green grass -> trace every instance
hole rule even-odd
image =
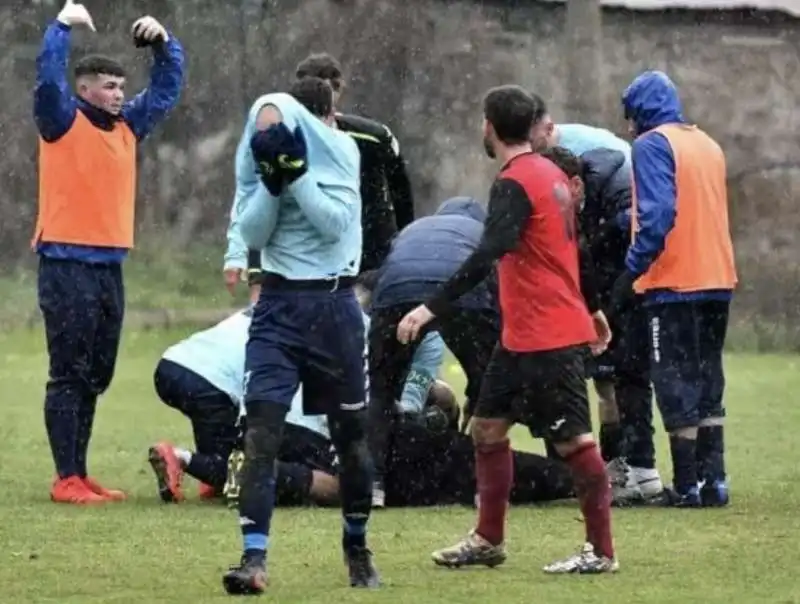
[[[163,324],[165,320],[158,321],[158,315],[168,311],[176,311],[176,315],[190,316],[198,311],[220,310],[225,311],[245,304],[247,299],[246,287],[240,287],[236,298],[232,297],[224,287],[222,275],[222,257],[224,250],[221,246],[198,244],[185,251],[176,251],[170,248],[168,241],[151,241],[132,251],[124,266],[127,318],[130,324],[156,323]],[[36,296],[37,273],[35,256],[31,255],[23,265],[10,271],[0,272],[0,289],[3,293],[0,303],[0,328],[23,325],[37,325],[40,320]],[[167,317],[173,325],[177,318]]]
[[[462,535],[471,525],[475,513],[467,509],[390,510],[373,515],[370,541],[387,584],[381,592],[356,592],[346,587],[338,546],[339,520],[335,510],[279,510],[275,516],[269,599],[282,604],[350,602],[471,603],[491,600],[501,604],[532,603],[686,602],[783,604],[800,601],[800,585],[792,562],[796,561],[800,497],[795,445],[800,421],[798,361],[788,356],[734,356],[728,358],[729,466],[733,484],[733,506],[724,510],[627,510],[614,513],[616,540],[623,570],[615,577],[547,577],[539,567],[580,545],[582,534],[574,505],[511,509],[509,524],[509,561],[502,569],[449,572],[433,568],[428,553]],[[4,407],[0,433],[0,556],[0,603],[210,603],[227,601],[220,587],[220,574],[237,559],[240,542],[235,514],[219,506],[190,502],[169,508],[156,502],[154,484],[145,460],[147,445],[162,438],[190,443],[187,422],[156,400],[151,384],[152,369],[162,350],[182,334],[126,332],[115,385],[100,405],[91,458],[93,473],[110,485],[124,487],[133,495],[131,501],[101,509],[79,509],[51,504],[47,497],[52,468],[41,419],[45,361],[42,335],[37,331],[0,335],[0,403]],[[532,446],[517,431],[518,445]]]

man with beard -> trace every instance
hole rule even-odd
[[[570,468],[584,518],[586,544],[578,553],[544,567],[544,572],[593,574],[615,572],[618,568],[611,530],[609,477],[593,437],[583,364],[588,351],[601,352],[610,341],[610,330],[594,296],[584,296],[581,278],[575,208],[566,176],[556,165],[532,151],[530,131],[546,112],[544,103],[518,86],[503,86],[490,90],[484,100],[484,144],[490,157],[496,158],[502,166],[490,192],[486,226],[478,247],[454,274],[427,302],[408,313],[398,325],[397,337],[403,344],[416,340],[431,321],[446,313],[459,298],[486,279],[497,262],[502,333],[484,374],[472,424],[479,509],[477,526],[462,541],[432,554],[435,564],[452,568],[467,565],[497,566],[505,562],[505,521],[513,480],[513,456],[508,437],[509,427],[518,422],[551,441]]]

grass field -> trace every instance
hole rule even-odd
[[[338,549],[339,521],[335,510],[278,511],[275,518],[269,599],[281,604],[350,602],[471,603],[491,600],[503,604],[542,602],[553,603],[697,602],[735,604],[754,602],[777,604],[800,602],[800,583],[794,570],[800,526],[797,513],[800,500],[796,446],[800,413],[795,394],[800,390],[798,360],[789,357],[736,355],[728,358],[729,460],[734,505],[725,510],[628,510],[615,513],[616,538],[622,569],[615,577],[548,577],[539,572],[542,565],[580,545],[582,534],[574,505],[511,509],[508,564],[499,569],[449,572],[433,568],[428,553],[460,536],[471,524],[474,512],[463,508],[376,512],[371,527],[371,544],[387,585],[381,592],[357,592],[348,588]],[[92,473],[110,485],[127,488],[131,501],[98,510],[51,505],[47,497],[52,468],[41,417],[45,362],[42,336],[38,331],[0,335],[0,400],[4,410],[0,427],[0,556],[0,603],[209,603],[225,601],[219,575],[237,559],[240,544],[235,514],[219,506],[191,502],[169,508],[158,503],[146,458],[147,445],[163,437],[189,443],[189,429],[180,417],[157,401],[151,389],[151,372],[161,351],[182,333],[126,333],[116,381],[100,407],[91,457]],[[520,438],[518,445],[534,446]]]

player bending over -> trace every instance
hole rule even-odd
[[[663,487],[655,462],[652,422],[652,392],[650,388],[648,339],[646,317],[637,303],[614,319],[614,337],[606,351],[588,361],[600,399],[601,450],[607,463],[612,484],[613,501],[615,505],[632,505],[654,503],[660,499]],[[580,208],[578,215],[581,236],[590,248],[601,305],[609,309],[612,288],[615,281],[624,270],[624,257],[630,235],[621,225],[629,220],[631,187],[628,170],[624,169],[624,154],[610,149],[596,149],[586,152],[579,158],[563,147],[552,147],[541,153],[562,169],[568,177],[576,206]]]
[[[625,258],[625,270],[615,284],[612,305],[618,313],[624,312],[635,293],[642,297],[650,332],[651,375],[664,426],[670,436],[674,489],[666,492],[662,503],[679,507],[725,506],[729,499],[724,457],[724,395],[725,379],[722,355],[727,332],[730,304],[737,281],[733,244],[730,236],[725,156],[719,145],[704,132],[684,120],[678,90],[665,73],[651,70],[638,76],[624,92],[623,104],[630,131],[636,136],[631,153],[635,186],[632,213],[632,239]]]
[[[403,384],[415,352],[416,342],[406,345],[397,341],[397,325],[405,314],[430,297],[449,278],[477,247],[484,229],[485,209],[475,200],[468,197],[457,197],[445,201],[434,215],[418,219],[398,234],[384,263],[376,273],[371,294],[372,320],[369,332],[370,376],[370,447],[376,469],[373,490],[373,506],[383,507],[385,497],[384,479],[392,425],[396,418],[394,403]],[[482,378],[500,333],[499,313],[497,307],[496,284],[491,276],[468,294],[460,298],[449,312],[429,327],[438,331],[459,362],[467,378],[466,391],[467,411],[477,398]],[[431,337],[433,330],[424,337]]]

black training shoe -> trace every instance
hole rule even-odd
[[[223,585],[226,591],[230,595],[259,595],[263,593],[267,587],[268,581],[264,559],[250,558],[243,556],[238,566],[232,566],[228,572],[223,576]]]
[[[677,492],[674,488],[666,487],[658,497],[654,498],[650,504],[659,507],[666,507],[690,509],[701,507],[701,501],[698,487],[691,487],[688,492],[684,494]]]
[[[351,546],[345,550],[345,561],[348,567],[350,582],[351,587],[371,588],[373,589],[381,586],[379,574],[372,561],[372,554],[370,550],[365,547]]]
[[[730,503],[728,485],[726,481],[717,481],[711,484],[704,484],[700,491],[701,505],[704,507],[725,507]]]

